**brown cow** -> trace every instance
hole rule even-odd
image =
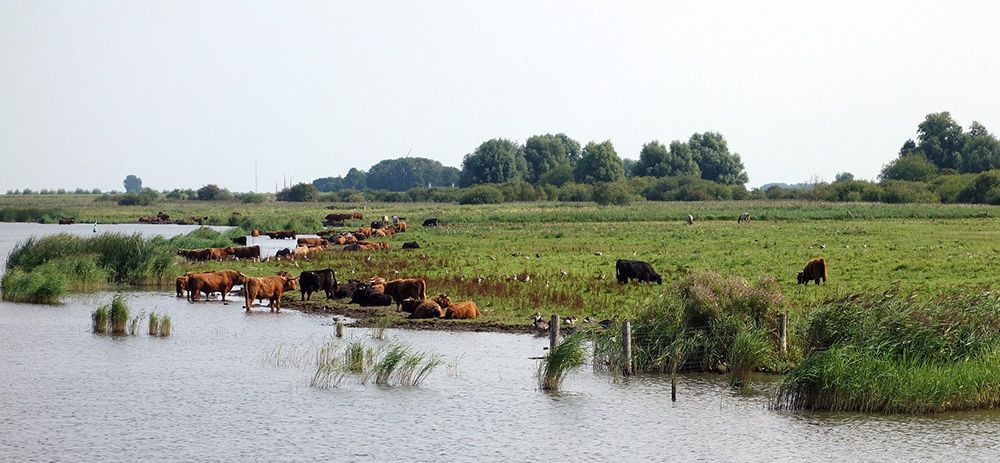
[[[188,281],[188,275],[184,275],[176,278],[175,285],[176,293],[176,297],[184,297],[185,293],[187,289]]]
[[[286,273],[278,275],[260,278],[248,277],[244,286],[245,304],[246,312],[250,313],[253,300],[267,298],[272,312],[280,312],[280,302],[284,292],[296,289],[297,278],[292,278]]]
[[[391,296],[396,303],[398,309],[401,305],[403,300],[410,298],[421,300],[426,299],[426,284],[425,280],[417,278],[418,279],[398,279],[389,281],[385,283],[384,293]]]
[[[212,292],[221,292],[223,302],[226,296],[236,284],[243,284],[246,278],[243,274],[233,270],[221,270],[219,271],[204,273],[195,273],[188,276],[187,291],[188,289],[188,299],[193,302],[198,300],[198,294],[202,292],[208,294]]]
[[[449,319],[472,319],[480,317],[482,314],[475,302],[468,301],[453,303],[446,294],[441,294],[433,300],[445,309],[445,313],[444,318]]]
[[[325,246],[329,243],[326,239],[320,238],[298,238],[296,243],[300,246],[304,245],[312,247],[313,246]]]
[[[808,284],[809,281],[814,281],[816,285],[819,285],[821,278],[824,283],[827,281],[827,266],[824,258],[809,261],[802,272],[799,272],[797,276],[798,284]]]
[[[238,260],[243,259],[259,260],[261,256],[261,250],[259,245],[253,245],[255,246],[237,247],[233,247],[232,255]]]
[[[403,301],[401,307],[404,312],[410,313],[409,319],[441,318],[446,314],[439,304],[432,300],[417,300],[412,298],[408,298]]]
[[[394,227],[396,232],[401,233],[406,232],[407,227],[407,223],[404,221],[399,221]]]
[[[309,246],[296,246],[292,251],[291,257],[294,259],[301,258],[307,258],[309,251]]]
[[[251,236],[254,237],[259,237],[260,235],[260,230],[257,228],[253,228],[251,232]]]
[[[359,212],[353,212],[351,218],[357,220],[362,220],[363,218],[363,214]]]

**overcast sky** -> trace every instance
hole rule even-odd
[[[720,131],[743,158],[753,186],[775,181],[800,182],[816,174],[830,181],[839,170],[874,179],[927,113],[948,110],[964,128],[976,119],[996,134],[1000,129],[1000,7],[994,2],[814,2],[700,1],[680,2],[350,1],[24,1],[0,0],[0,188],[121,188],[124,176],[134,173],[152,188],[198,187],[213,182],[236,191],[254,190],[254,161],[258,164],[259,191],[270,191],[287,176],[297,182],[344,174],[351,166],[365,169],[380,160],[412,154],[460,167],[463,156],[483,141],[497,136],[522,141],[535,134],[564,132],[582,143],[611,139],[621,157],[636,158],[644,142],[686,140],[693,132]]]

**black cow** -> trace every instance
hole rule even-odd
[[[413,242],[404,242],[402,245],[402,249],[419,249],[420,247],[419,243],[415,241],[411,241]]]
[[[232,238],[232,242],[238,245],[243,246],[247,246],[247,237],[245,236],[239,236],[241,237]]]
[[[292,250],[289,248],[283,248],[285,249],[278,250],[275,256],[279,258],[284,257],[290,257],[292,254]]]
[[[652,267],[648,262],[619,259],[616,262],[616,276],[618,283],[625,284],[631,279],[642,282],[655,282],[662,285],[662,278]]]
[[[322,269],[324,270],[304,271],[300,273],[299,282],[302,300],[311,299],[311,293],[321,291],[325,292],[327,299],[333,299],[337,287],[337,283],[334,271],[331,269]]]
[[[365,284],[358,284],[352,295],[351,303],[356,303],[363,307],[378,307],[391,305],[393,301],[392,297],[383,293],[379,293],[373,292],[369,285]]]
[[[383,222],[375,221],[370,223],[370,227],[373,229],[381,229],[385,228],[385,226]]]
[[[334,293],[335,299],[351,298],[353,297],[353,293],[362,282],[358,280],[352,279],[343,285],[338,284]]]
[[[424,221],[422,226],[427,227],[438,226],[439,224],[439,219],[437,218],[429,218]]]

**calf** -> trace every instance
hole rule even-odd
[[[334,271],[331,269],[325,269],[321,270],[305,271],[300,273],[299,280],[300,289],[302,300],[310,299],[313,292],[324,291],[326,295],[327,299],[333,299],[337,288],[337,283]]]
[[[439,304],[432,300],[419,300],[407,298],[401,306],[402,310],[410,314],[408,318],[413,319],[441,318],[445,316],[445,312]]]
[[[662,278],[652,267],[649,262],[619,259],[616,262],[616,276],[618,283],[624,284],[633,279],[640,282],[655,282],[662,285]]]
[[[480,317],[482,314],[475,302],[468,301],[453,303],[446,294],[441,294],[433,300],[445,310],[444,318],[449,319],[472,319]]]

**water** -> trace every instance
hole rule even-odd
[[[995,436],[1000,429],[1000,413],[978,412],[916,417],[768,411],[764,397],[734,395],[717,375],[682,376],[676,404],[669,401],[669,379],[659,376],[640,376],[625,382],[585,369],[568,376],[559,395],[536,390],[534,356],[541,355],[547,340],[524,335],[387,330],[387,338],[402,340],[421,350],[443,354],[449,366],[439,368],[418,388],[380,387],[347,377],[338,389],[309,388],[310,369],[301,365],[278,366],[265,360],[274,350],[305,352],[332,337],[332,319],[288,310],[274,315],[261,308],[248,317],[236,302],[191,304],[164,292],[130,292],[132,311],[170,313],[175,331],[169,338],[100,336],[89,333],[89,311],[110,299],[110,294],[78,295],[55,307],[0,302],[0,461],[482,461],[941,461],[996,461],[1000,455]],[[0,223],[0,255],[23,234],[66,230],[55,226],[20,227]],[[122,226],[124,231],[171,233],[184,231],[170,226]],[[366,330],[347,328],[343,345],[352,337],[378,346]]]

